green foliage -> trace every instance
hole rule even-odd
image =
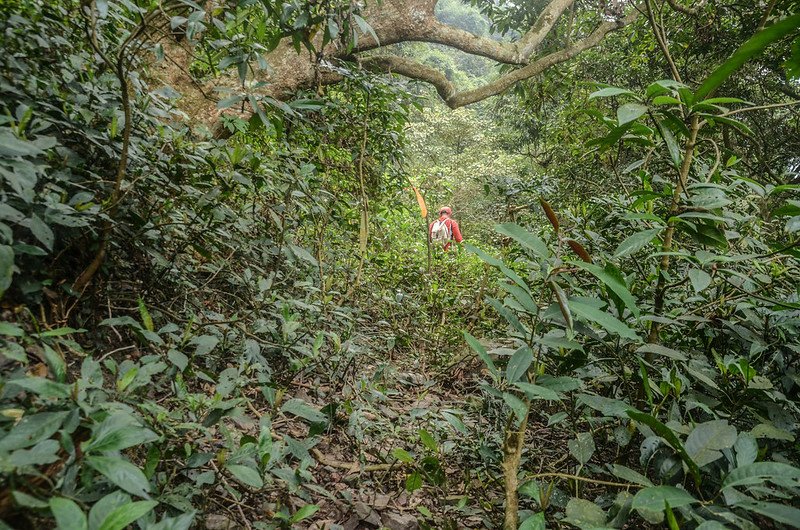
[[[226,141],[185,123],[180,96],[172,88],[149,86],[157,69],[168,69],[161,44],[140,38],[139,25],[156,7],[148,2],[4,2],[0,143],[0,350],[0,453],[2,517],[26,527],[188,529],[224,505],[258,528],[288,528],[315,523],[338,497],[320,451],[337,433],[352,450],[372,436],[381,453],[359,454],[355,468],[379,460],[384,485],[439,501],[445,517],[419,505],[427,524],[458,527],[462,513],[480,514],[484,526],[495,525],[509,440],[518,440],[522,529],[544,528],[548,521],[585,528],[664,524],[674,529],[797,525],[798,461],[798,259],[797,116],[790,102],[797,44],[789,43],[797,17],[781,2],[756,36],[762,6],[705,6],[694,19],[667,21],[685,83],[662,78],[650,29],[635,24],[597,50],[496,101],[456,111],[420,104],[403,86],[336,65],[342,84],[285,101],[262,97],[254,73],[268,68],[265,56],[284,37],[313,54],[318,44],[347,48],[373,33],[352,2],[246,2],[229,9],[168,2],[170,37],[198,45],[190,70],[200,80],[231,71],[217,110],[253,111],[255,118],[225,117]],[[389,358],[410,364],[415,373],[440,372],[437,390],[456,394],[442,409],[415,404],[408,432],[366,420],[359,398],[379,409],[398,396],[383,386]],[[543,2],[440,3],[437,16],[485,38],[513,35],[536,19]],[[407,180],[424,194],[430,210],[451,204],[469,243],[448,252],[430,246]],[[406,45],[401,52],[440,68],[457,84],[474,87],[492,77],[484,62],[440,49]],[[557,30],[541,45],[543,54],[580,34],[602,14],[582,3],[569,15],[570,34]],[[368,364],[369,376],[353,376],[358,363]],[[95,262],[87,284],[77,282]]]

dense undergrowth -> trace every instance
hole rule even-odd
[[[342,84],[282,102],[233,92],[219,108],[253,106],[253,118],[226,117],[224,135],[192,123],[178,91],[163,84],[161,55],[139,24],[152,5],[96,1],[86,12],[74,1],[47,2],[3,2],[0,122],[0,294],[1,298],[0,525],[13,528],[122,529],[349,527],[580,527],[761,528],[800,525],[798,430],[800,202],[791,171],[797,159],[773,139],[753,147],[759,127],[780,129],[787,145],[796,145],[798,118],[790,95],[752,89],[724,68],[693,71],[692,83],[663,78],[658,67],[639,64],[632,78],[595,75],[603,58],[589,64],[591,82],[572,83],[566,103],[563,88],[585,73],[577,67],[543,80],[539,102],[528,86],[496,103],[450,114],[401,84],[341,65]],[[167,21],[170,30],[209,31],[208,57],[196,60],[196,75],[249,63],[246,15],[198,30],[206,13],[187,2],[186,12]],[[469,243],[449,254],[429,246],[414,189],[421,190],[430,210],[451,202]],[[792,56],[782,47],[797,25],[789,7],[775,15],[775,31],[747,30],[746,61],[767,49],[771,68]],[[497,13],[494,28],[479,11],[447,1],[445,17],[466,17],[475,31],[508,30],[510,12]],[[459,58],[438,51],[425,59],[457,65]],[[631,29],[645,48],[653,42],[645,26]],[[751,110],[780,104],[766,119]],[[467,64],[470,83],[481,65]]]

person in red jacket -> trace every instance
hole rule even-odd
[[[463,239],[458,223],[455,220],[451,219],[452,211],[450,207],[445,206],[440,209],[439,214],[439,219],[430,224],[429,229],[429,235],[431,242],[437,242],[442,244],[445,251],[450,249],[453,239],[457,243],[461,243]]]

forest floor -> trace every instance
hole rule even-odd
[[[451,362],[427,365],[414,357],[384,358],[362,354],[356,355],[345,377],[332,382],[311,378],[295,381],[287,392],[321,409],[335,403],[335,419],[308,451],[317,463],[313,470],[314,482],[291,494],[247,504],[262,517],[271,515],[281,505],[290,505],[294,512],[311,501],[320,507],[309,525],[294,528],[348,530],[386,528],[397,530],[424,528],[495,528],[502,517],[503,501],[502,475],[497,468],[502,425],[496,425],[497,411],[489,410],[478,389],[483,365],[466,348]],[[547,427],[546,422],[533,419],[530,428],[529,458],[531,467],[550,472],[567,466],[569,431]],[[276,430],[300,441],[309,435],[309,426],[295,419],[287,418],[273,422]]]
[[[293,381],[287,393],[321,409],[334,403],[335,419],[309,451],[317,463],[313,470],[314,482],[291,494],[271,498],[258,504],[246,502],[256,520],[271,515],[282,504],[291,506],[294,512],[311,501],[320,507],[309,527],[296,524],[295,528],[339,529],[491,528],[502,499],[502,484],[484,482],[486,474],[481,473],[476,432],[496,430],[480,415],[477,385],[482,366],[465,348],[459,361],[438,367],[428,366],[410,357],[386,358],[360,353],[354,357],[344,377],[331,382],[311,377]],[[276,431],[300,441],[309,435],[309,426],[297,419],[287,418],[272,421]],[[221,523],[218,528],[225,529],[225,519],[215,516]],[[231,520],[241,519],[231,512]]]

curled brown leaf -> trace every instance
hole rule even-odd
[[[544,210],[547,217],[554,229],[557,233],[559,230],[559,222],[558,218],[549,203],[545,199],[540,197],[539,200],[541,205]]]
[[[591,263],[593,262],[591,257],[582,245],[575,240],[569,239],[567,242],[571,248],[584,262]]]

